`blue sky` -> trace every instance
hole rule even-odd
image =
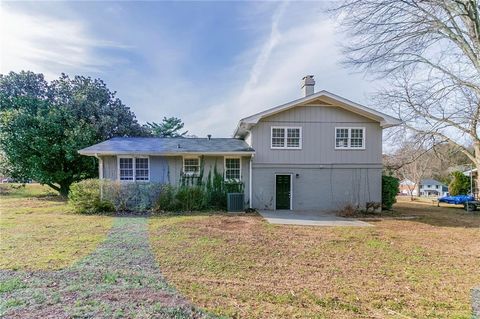
[[[28,70],[45,74],[49,80],[64,72],[70,75],[79,74],[102,78],[135,113],[140,122],[159,121],[165,116],[176,116],[182,118],[191,133],[197,135],[230,136],[240,118],[300,97],[300,80],[303,75],[314,74],[317,82],[316,90],[324,89],[367,105],[375,86],[358,74],[353,74],[339,63],[341,56],[339,44],[346,40],[337,32],[336,23],[326,13],[326,2],[104,2],[2,2],[0,14],[0,72]]]

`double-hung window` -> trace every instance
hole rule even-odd
[[[119,179],[122,181],[132,181],[134,180],[133,159],[134,158],[119,158]]]
[[[200,158],[196,157],[197,158],[184,158],[184,174],[192,176],[193,175],[198,175],[200,170]]]
[[[149,179],[149,162],[148,158],[135,158],[135,179],[140,181],[148,181]]]
[[[225,158],[225,165],[224,169],[225,173],[225,180],[240,180],[241,178],[241,162],[240,158]]]
[[[301,127],[271,127],[271,148],[276,149],[302,149],[302,132]]]
[[[335,149],[365,149],[365,128],[361,127],[336,127],[335,130]]]
[[[118,161],[118,165],[119,181],[149,181],[149,157],[120,157]]]

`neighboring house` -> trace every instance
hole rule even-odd
[[[382,129],[400,124],[397,119],[325,91],[314,93],[314,76],[305,76],[302,82],[303,98],[275,107],[240,120],[232,138],[114,138],[81,150],[80,154],[99,157],[100,178],[124,181],[150,181],[173,184],[179,184],[181,174],[198,174],[201,165],[204,169],[204,177],[215,167],[227,179],[235,179],[244,182],[246,204],[253,208],[265,209],[326,210],[338,209],[348,204],[364,207],[367,202],[381,202],[382,147]]]
[[[399,190],[400,194],[404,195],[413,196],[418,196],[418,185],[416,185],[413,181],[406,179],[404,180],[402,180],[399,185]]]
[[[449,195],[448,190],[448,186],[436,180],[432,179],[425,179],[420,182],[420,196],[437,196],[441,197]]]

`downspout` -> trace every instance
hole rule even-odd
[[[252,167],[254,154],[252,154],[250,159],[249,166],[249,208],[252,209],[252,192]]]
[[[101,157],[100,158],[96,152],[94,156],[98,159],[99,163],[99,170],[100,188],[100,199],[103,200],[103,161]]]
[[[96,152],[94,156],[99,160],[99,179],[103,179],[103,161],[101,157],[100,158]]]

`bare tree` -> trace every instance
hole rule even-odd
[[[431,144],[448,143],[465,154],[480,172],[480,139],[478,129],[480,117],[480,12],[479,3],[474,0],[356,0],[347,2],[336,9],[343,29],[348,35],[348,43],[345,48],[346,64],[359,70],[387,80],[388,85],[378,93],[376,101],[384,107],[389,107],[394,114],[404,122],[402,128]],[[480,185],[480,176],[476,184]]]
[[[405,184],[412,199],[416,190],[416,196],[420,196],[420,184],[422,179],[432,176],[432,169],[431,165],[433,158],[431,153],[431,149],[426,149],[415,142],[410,142],[404,144],[391,155],[385,158],[384,164],[388,168],[394,171],[395,175],[403,182],[411,182],[411,184],[405,183]]]

